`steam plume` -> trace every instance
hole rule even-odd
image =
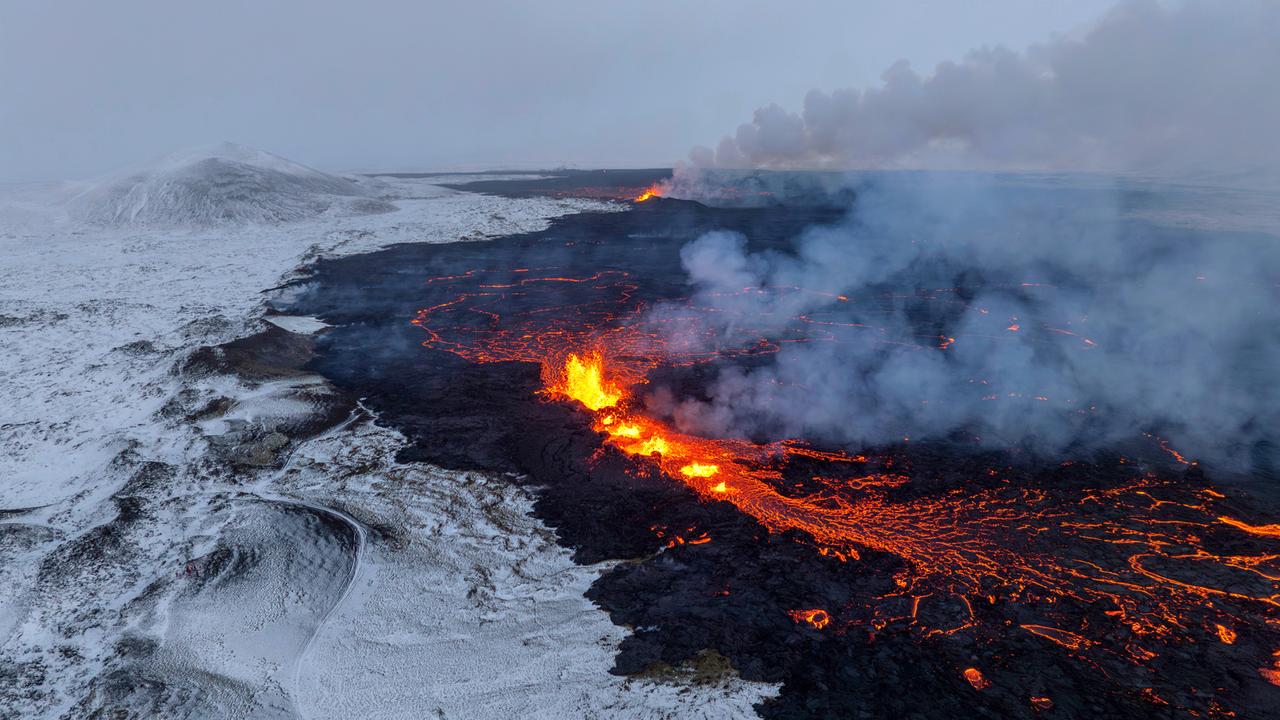
[[[1193,190],[1171,198],[1119,180],[1093,180],[1092,185],[989,175],[879,173],[862,180],[854,210],[839,224],[811,227],[795,240],[792,252],[751,251],[747,237],[714,231],[684,247],[682,257],[696,304],[716,326],[706,342],[719,348],[751,345],[752,332],[780,333],[802,316],[818,323],[802,326],[811,342],[785,345],[763,365],[720,372],[704,398],[676,400],[660,392],[653,394],[654,410],[668,413],[686,432],[813,437],[855,446],[966,433],[966,441],[1001,446],[1020,444],[1048,453],[1136,439],[1142,431],[1160,434],[1195,456],[1241,467],[1280,420],[1274,390],[1275,368],[1280,366],[1280,332],[1275,309],[1280,298],[1280,257],[1274,237],[1262,234],[1178,228],[1160,220],[1166,207],[1206,201]],[[821,342],[832,327],[843,335],[840,343]]]
[[[808,228],[788,252],[752,251],[749,237],[713,232],[685,247],[682,256],[695,301],[719,327],[702,341],[714,347],[741,346],[750,332],[793,332],[796,316],[819,322],[802,327],[811,341],[838,327],[845,341],[786,344],[762,365],[720,371],[703,398],[677,398],[657,387],[649,402],[688,432],[816,437],[850,446],[962,435],[981,444],[1027,445],[1046,453],[1108,445],[1148,432],[1161,433],[1194,455],[1241,469],[1273,453],[1280,404],[1274,390],[1280,359],[1280,247],[1275,236],[1276,197],[1135,182],[1118,175],[1000,175],[969,173],[866,172],[823,176],[819,189],[834,178],[857,193],[852,211],[838,224]],[[1274,172],[1279,158],[1280,95],[1273,88],[1280,71],[1280,4],[1259,0],[1229,2],[1125,0],[1079,39],[1057,39],[1021,52],[986,47],[921,77],[903,61],[886,70],[880,87],[809,93],[800,115],[768,105],[714,150],[695,148],[692,166],[679,169],[668,194],[711,200],[777,194],[805,175],[757,172],[724,191],[736,168],[918,168],[1111,170],[1205,175]]]
[[[1280,72],[1280,4],[1264,0],[1189,0],[1172,4],[1149,0],[1124,0],[1079,39],[1057,39],[1017,52],[1000,47],[975,49],[959,62],[945,62],[923,76],[902,60],[884,72],[880,87],[809,92],[799,115],[776,105],[764,106],[713,150],[701,146],[690,154],[695,167],[748,168],[953,167],[998,169],[1039,168],[1168,172],[1274,169],[1280,150],[1273,133],[1280,122],[1280,94],[1272,89]]]

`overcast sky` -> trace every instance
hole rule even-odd
[[[1079,33],[1113,4],[1111,0],[835,0],[831,2],[715,0],[652,0],[645,2],[435,2],[419,0],[223,0],[198,4],[164,0],[0,0],[0,182],[89,177],[186,147],[227,140],[252,145],[325,170],[533,166],[664,166],[683,158],[693,145],[713,143],[767,102],[799,107],[808,90],[871,85],[898,58],[924,71],[979,46],[1000,44],[1019,49],[1054,35]]]

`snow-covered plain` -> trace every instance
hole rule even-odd
[[[129,178],[191,178],[193,166],[250,180],[258,197],[232,191],[214,199],[187,188],[148,208],[148,190],[67,183],[0,187],[0,685],[0,717],[450,718],[751,716],[751,705],[777,689],[728,678],[702,683],[625,679],[606,674],[624,632],[581,595],[602,568],[575,566],[545,527],[529,516],[530,498],[504,478],[394,462],[403,438],[358,408],[346,421],[308,440],[270,442],[274,431],[315,410],[306,399],[328,393],[322,379],[303,375],[268,381],[181,371],[194,351],[276,326],[293,333],[324,332],[316,319],[267,316],[266,294],[319,257],[364,252],[392,243],[475,240],[538,229],[557,214],[621,208],[591,201],[499,198],[447,190],[428,179],[315,178],[288,183],[289,202],[270,197],[277,175],[315,172],[236,148],[220,148],[128,174]],[[224,450],[252,429],[270,462],[232,462]],[[364,207],[304,195],[358,186]],[[258,212],[263,207],[288,208],[279,218]]]

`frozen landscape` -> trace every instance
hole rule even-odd
[[[512,199],[444,189],[466,177],[379,178],[330,176],[243,146],[224,145],[193,150],[95,182],[10,185],[0,195],[0,397],[0,645],[0,716],[35,718],[124,717],[214,717],[397,718],[746,716],[775,686],[741,682],[721,674],[688,682],[620,678],[607,673],[624,632],[582,595],[602,568],[573,564],[546,527],[530,516],[527,493],[500,476],[395,462],[403,438],[296,363],[249,368],[211,347],[259,334],[305,357],[308,334],[326,332],[314,319],[268,314],[266,300],[285,282],[306,277],[308,262],[396,244],[467,241],[541,229],[552,218],[571,212],[621,210],[615,203],[569,199]]]
[[[676,720],[1274,720],[1280,716],[1280,127],[1280,3],[1275,0],[844,1],[414,2],[66,0],[0,4],[0,720]]]

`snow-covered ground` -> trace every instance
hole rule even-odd
[[[576,200],[506,199],[447,190],[426,179],[346,179],[382,212],[296,195],[348,187],[311,176],[284,204],[256,196],[247,212],[221,212],[189,185],[152,214],[144,190],[67,183],[0,187],[0,678],[0,717],[215,717],[402,718],[750,716],[752,704],[776,688],[727,679],[710,683],[628,680],[606,674],[624,632],[581,596],[601,568],[576,566],[529,511],[530,498],[503,478],[394,462],[403,439],[358,409],[342,424],[308,440],[271,442],[274,430],[315,409],[305,399],[327,393],[321,379],[300,375],[265,381],[181,371],[194,351],[269,328],[264,295],[317,257],[368,251],[392,243],[472,240],[538,229],[558,214],[616,206]],[[271,172],[229,170],[269,195],[277,173],[315,172],[234,150],[182,160],[221,173],[231,164],[261,165]],[[223,450],[250,429],[271,462],[232,462]],[[324,331],[312,319],[271,317],[269,322],[294,334]],[[125,197],[110,223],[88,221],[79,208],[100,208]],[[171,161],[159,172],[133,172],[128,178],[191,177]],[[262,207],[287,207],[289,223],[263,223]],[[197,206],[199,216],[184,227],[182,214]]]

